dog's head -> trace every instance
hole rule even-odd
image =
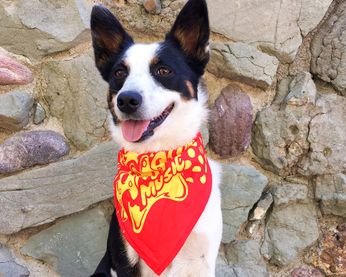
[[[91,29],[96,65],[102,76],[109,84],[108,103],[111,115],[111,132],[114,139],[122,146],[129,150],[140,152],[164,150],[175,148],[188,142],[195,136],[206,117],[207,112],[205,107],[206,97],[202,91],[200,81],[209,58],[209,27],[207,6],[205,0],[189,0],[178,16],[172,28],[166,36],[164,41],[151,44],[136,44],[112,13],[104,7],[99,5],[93,8],[91,18]]]

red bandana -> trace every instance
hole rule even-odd
[[[156,274],[160,275],[176,256],[180,250],[203,212],[211,192],[212,178],[201,135],[198,133],[195,139],[186,145],[173,150],[139,154],[122,149],[118,155],[118,171],[114,181],[114,199],[119,225],[126,239],[139,255]]]

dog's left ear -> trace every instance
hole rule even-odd
[[[203,75],[204,68],[209,60],[209,51],[208,47],[209,41],[209,34],[210,32],[207,5],[205,0],[189,0],[179,14],[170,32],[166,36],[166,40],[173,41],[178,44],[183,52],[196,63],[198,63],[198,68],[203,70],[200,75]]]

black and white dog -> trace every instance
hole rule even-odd
[[[173,149],[186,144],[194,138],[207,118],[206,95],[205,87],[200,82],[209,58],[209,26],[207,6],[205,0],[189,0],[178,16],[172,28],[163,42],[148,44],[136,44],[111,12],[101,5],[95,6],[92,11],[91,20],[92,36],[96,65],[102,76],[109,84],[108,104],[110,112],[110,128],[112,136],[117,143],[126,149],[140,153]],[[171,264],[160,276],[185,277],[215,276],[215,265],[222,234],[222,221],[219,186],[220,170],[217,163],[209,161],[213,176],[212,181],[212,189],[209,200],[202,214],[182,248]],[[112,215],[106,253],[97,268],[93,276],[144,276],[156,276],[123,237],[120,231],[116,215]],[[137,127],[135,131],[129,133],[124,126],[129,121],[150,122]]]

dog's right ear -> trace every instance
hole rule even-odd
[[[116,18],[107,8],[102,5],[95,5],[92,10],[91,15],[91,33],[96,65],[102,76],[104,80],[108,81],[109,76],[112,64],[117,58],[120,55],[130,46],[134,43],[132,38],[126,32],[119,21]]]

